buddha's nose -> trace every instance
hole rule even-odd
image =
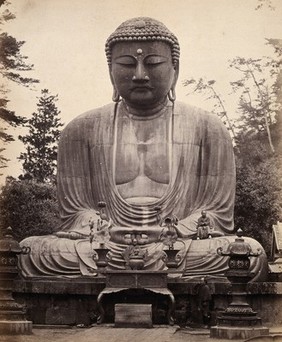
[[[146,74],[146,69],[143,63],[141,62],[139,62],[136,67],[135,73],[133,77],[132,78],[133,81],[149,81],[149,77]]]

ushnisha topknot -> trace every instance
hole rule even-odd
[[[129,41],[162,41],[166,42],[171,46],[172,58],[173,65],[176,66],[178,62],[180,54],[180,48],[178,40],[174,34],[162,23],[152,18],[146,17],[136,17],[128,20],[122,23],[109,37],[106,42],[105,46],[105,50],[108,64],[111,65],[111,53],[113,45],[118,42]]]

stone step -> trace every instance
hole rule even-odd
[[[124,303],[122,304],[115,304],[115,327],[119,327],[126,328],[124,327],[133,328],[131,327],[140,328],[153,328],[152,319],[152,304],[134,304]]]

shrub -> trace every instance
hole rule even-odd
[[[56,189],[54,185],[39,183],[34,181],[26,180],[20,181],[10,177],[8,177],[5,184],[2,188],[0,196],[0,228],[2,233],[7,227],[11,226],[13,230],[14,236],[19,241],[28,236],[47,235],[55,231],[59,224],[58,207],[56,196]]]
[[[235,209],[235,227],[243,230],[246,236],[253,237],[261,243],[269,256],[271,245],[271,241],[272,225],[276,223],[281,217],[281,184],[279,163],[279,159],[274,157],[259,160],[255,163],[246,162],[237,159],[237,175]]]

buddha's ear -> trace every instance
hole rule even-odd
[[[174,74],[172,82],[171,87],[167,95],[168,95],[169,100],[173,102],[176,100],[176,96],[175,89],[178,78],[179,72],[179,64],[178,60],[175,66],[174,64]]]
[[[174,77],[172,85],[172,88],[175,88],[178,78],[179,74],[179,59],[176,63],[176,65],[174,65],[174,71],[175,69]]]
[[[114,83],[113,76],[112,78],[111,66],[109,66],[109,73],[111,81],[113,88],[113,93],[112,98],[113,102],[119,102],[120,100],[120,96],[118,92]]]
[[[114,84],[113,77],[112,76],[112,72],[111,65],[109,65],[109,71],[110,79],[113,86]]]

